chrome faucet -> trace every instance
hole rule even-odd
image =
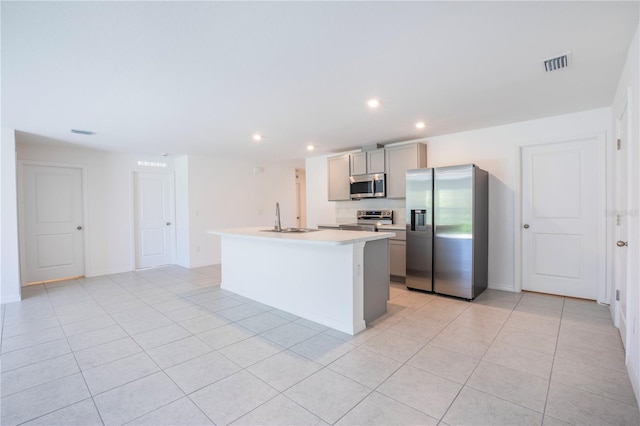
[[[277,232],[281,232],[282,230],[281,226],[280,213],[279,204],[280,203],[276,202],[276,208],[275,221],[274,230]]]

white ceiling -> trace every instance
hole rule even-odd
[[[109,150],[156,154],[160,152],[238,156],[260,162],[287,161],[364,145],[414,139],[609,106],[638,21],[638,2],[131,2],[2,2],[2,125],[34,135]],[[571,51],[571,67],[554,73],[543,73],[542,59]],[[375,96],[383,103],[377,110],[368,110],[365,102]],[[96,131],[94,136],[71,135],[70,128]],[[259,144],[250,137],[255,131],[265,135]],[[424,131],[413,127],[418,120],[427,122]],[[305,147],[311,141],[317,150],[309,154]]]

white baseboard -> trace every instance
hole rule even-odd
[[[626,363],[628,373],[636,398],[638,406],[640,406],[640,386],[638,372],[635,368],[639,366],[635,366],[630,361]]]
[[[220,263],[206,262],[201,262],[199,263],[193,263],[188,266],[184,266],[190,268],[197,268],[206,266],[210,266],[215,265]]]
[[[0,304],[6,304],[21,301],[21,294],[17,293],[19,294],[15,294],[7,296],[6,295],[1,298],[0,299]]]
[[[88,278],[89,277],[94,277],[99,276],[110,275],[127,272],[131,272],[135,270],[128,267],[122,267],[120,268],[112,268],[104,270],[101,270],[87,271],[85,276]]]
[[[514,292],[518,292],[520,291],[516,291],[513,285],[503,284],[489,284],[488,287],[489,289],[505,291]]]

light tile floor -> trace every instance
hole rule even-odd
[[[26,287],[23,301],[1,306],[1,425],[96,425],[317,424],[364,425],[414,424],[427,425],[485,425],[640,424],[640,415],[624,364],[624,352],[607,307],[580,300],[529,293],[519,294],[488,290],[472,303],[405,290],[404,286],[392,284],[388,313],[356,336],[350,336],[220,289],[220,266],[190,269],[175,266]]]

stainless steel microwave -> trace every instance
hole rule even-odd
[[[350,195],[351,199],[374,198],[386,197],[386,176],[383,172],[379,174],[372,174],[353,176],[350,177]]]

